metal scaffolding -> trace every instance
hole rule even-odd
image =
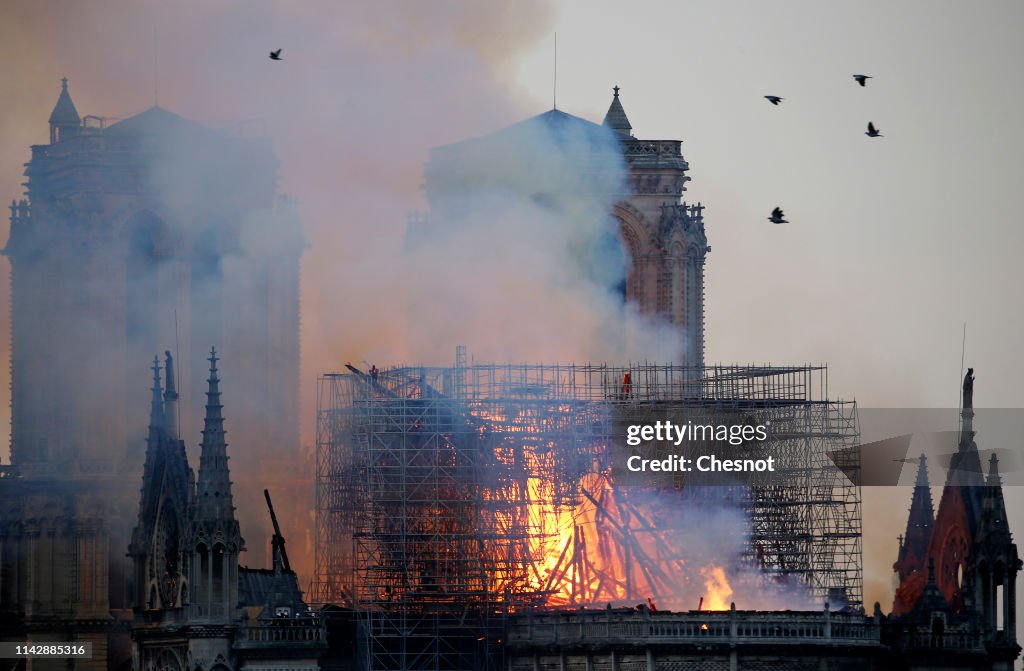
[[[702,579],[658,509],[651,509],[652,488],[617,486],[611,447],[616,424],[673,413],[702,418],[737,418],[773,426],[771,442],[745,448],[775,455],[778,470],[774,476],[715,490],[749,520],[749,539],[736,562],[776,580],[800,585],[817,600],[854,608],[862,604],[860,491],[852,478],[859,466],[855,405],[828,400],[825,367],[722,366],[695,368],[666,365],[467,365],[461,353],[454,368],[405,367],[324,375],[319,378],[317,442],[317,544],[314,601],[349,604],[360,612],[362,668],[439,669],[485,668],[499,646],[504,614],[538,606],[567,607],[664,600],[703,589]],[[706,487],[689,487],[680,480],[653,493],[676,515],[695,515],[716,504]]]

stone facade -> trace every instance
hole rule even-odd
[[[26,198],[11,204],[11,233],[4,252],[11,264],[12,396],[11,463],[0,476],[0,615],[15,636],[54,640],[89,638],[95,655],[81,667],[122,666],[130,657],[128,637],[135,578],[125,558],[136,500],[134,486],[144,460],[146,395],[139,393],[139,374],[152,352],[171,347],[191,363],[212,345],[220,346],[244,396],[238,399],[236,436],[250,451],[235,474],[281,492],[285,523],[305,518],[309,488],[298,481],[299,285],[299,261],[304,244],[294,206],[276,194],[277,165],[268,139],[215,131],[157,107],[115,123],[78,115],[65,79],[50,119],[49,144],[34,145],[26,171]],[[202,398],[206,373],[201,363],[179,371],[179,392],[186,399]],[[258,487],[247,487],[240,497],[241,508],[254,516],[262,509]],[[183,427],[199,424],[190,403],[179,418]]]
[[[682,154],[680,140],[642,140],[635,138],[619,98],[619,88],[615,87],[613,100],[603,123],[619,138],[630,174],[629,193],[615,205],[613,213],[620,225],[620,234],[628,253],[630,264],[626,285],[626,299],[637,302],[644,314],[661,316],[680,330],[684,345],[683,353],[685,365],[704,366],[704,263],[710,248],[705,232],[703,214],[704,206],[687,204],[682,198],[690,177],[686,174],[689,166]]]
[[[245,546],[235,514],[215,351],[211,355],[198,475],[189,466],[185,445],[177,436],[178,401],[171,354],[166,353],[165,386],[161,388],[158,366],[155,361],[149,429],[138,516],[129,551],[133,564],[135,581],[132,630],[132,668],[138,671],[227,671],[235,669],[277,669],[293,671],[316,671],[326,643],[323,623],[303,602],[296,575],[289,567],[282,537],[275,533],[273,569],[264,570],[239,567],[237,558]]]
[[[862,671],[891,668],[882,663],[879,621],[855,613],[817,612],[758,612],[746,611],[708,612],[692,611],[684,613],[652,612],[646,608],[585,611],[519,615],[509,627],[506,650],[507,671],[790,671]]]

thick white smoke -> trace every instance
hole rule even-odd
[[[467,344],[480,359],[502,361],[624,361],[641,359],[676,361],[680,357],[681,335],[655,320],[639,315],[622,294],[629,261],[619,240],[618,224],[609,213],[625,192],[626,170],[621,149],[611,130],[558,112],[550,112],[482,138],[435,150],[426,171],[426,192],[430,208],[425,221],[411,226],[404,256],[404,291],[409,297],[409,339],[413,355],[447,362],[456,344]]]

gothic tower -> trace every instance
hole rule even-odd
[[[682,200],[689,167],[681,151],[682,140],[637,140],[616,88],[602,125],[553,109],[487,136],[433,149],[426,167],[424,190],[430,205],[429,218],[410,227],[410,239],[414,242],[428,233],[428,228],[465,215],[459,208],[476,196],[503,187],[541,206],[558,200],[570,188],[588,194],[596,183],[601,190],[597,195],[608,202],[617,227],[615,245],[620,247],[626,266],[625,282],[615,288],[644,315],[677,327],[681,340],[682,364],[701,367],[704,362],[704,263],[709,250],[701,203],[691,205]],[[563,162],[571,162],[574,176],[562,175]],[[605,178],[612,173],[625,172],[625,182]],[[558,153],[565,145],[574,147],[567,155]],[[557,145],[550,151],[537,145],[542,143]],[[543,183],[549,177],[558,183]]]
[[[634,137],[616,86],[613,90],[613,99],[602,124],[619,137],[630,174],[630,193],[613,208],[630,261],[625,290],[628,299],[637,302],[644,313],[661,316],[679,329],[683,339],[684,361],[687,365],[702,366],[704,362],[704,266],[706,255],[710,250],[704,228],[703,205],[690,205],[680,199],[690,178],[686,173],[689,167],[682,154],[680,140],[641,140]]]
[[[12,580],[0,587],[0,617],[7,613],[31,628],[59,613],[86,619],[97,632],[127,618],[142,585],[123,555],[129,543],[136,492],[125,485],[151,452],[175,451],[177,425],[194,426],[200,421],[193,400],[203,397],[206,373],[202,365],[186,365],[168,376],[166,413],[160,423],[165,447],[157,447],[132,419],[147,411],[145,397],[136,393],[137,362],[171,342],[181,361],[193,362],[212,344],[222,347],[245,395],[237,401],[238,432],[252,458],[236,467],[236,476],[283,492],[281,516],[291,523],[306,516],[308,489],[298,480],[299,263],[304,244],[294,206],[276,193],[277,163],[268,138],[212,129],[157,107],[114,123],[78,114],[65,79],[49,120],[49,144],[35,145],[25,171],[26,198],[11,205],[11,229],[4,252],[11,265],[11,477],[3,478],[0,518],[0,570]],[[238,506],[263,524],[258,486]],[[106,664],[106,645],[95,644],[94,665]],[[128,654],[126,636],[122,645],[109,654]]]
[[[961,422],[958,445],[952,457],[935,518],[931,521],[931,504],[923,456],[920,467],[905,538],[901,540],[899,557],[894,567],[900,578],[892,615],[911,628],[923,622],[926,629],[930,626],[937,646],[955,647],[967,637],[978,642],[959,650],[946,650],[951,655],[984,654],[986,666],[972,668],[1011,669],[1021,649],[1016,640],[1016,578],[1022,564],[1009,529],[996,455],[990,456],[987,476],[983,471],[974,428],[975,411],[973,404],[974,370],[969,368],[963,382]],[[927,579],[921,570],[928,566]]]

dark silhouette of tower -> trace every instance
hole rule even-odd
[[[154,351],[173,349],[179,361],[197,362],[211,344],[222,350],[238,388],[236,436],[247,452],[234,471],[240,481],[258,480],[238,502],[240,517],[265,526],[259,492],[266,485],[280,492],[285,523],[305,512],[309,488],[298,485],[299,265],[304,244],[294,205],[276,193],[277,163],[268,138],[212,129],[157,107],[112,124],[98,117],[79,117],[65,79],[49,121],[49,144],[35,145],[25,171],[26,198],[12,204],[10,236],[4,252],[11,264],[11,365],[12,411],[11,464],[0,485],[0,563],[6,577],[0,595],[0,611],[40,632],[40,622],[74,621],[75,632],[102,631],[113,621],[128,622],[137,579],[124,557],[137,498],[135,479],[146,457],[147,435],[134,419],[146,412],[146,397],[137,393],[139,366]],[[205,391],[206,371],[199,363],[169,372],[161,425],[178,441],[179,427],[198,427],[197,403]],[[107,655],[97,640],[93,664],[102,665]],[[116,645],[110,655],[127,655],[127,649]]]
[[[899,558],[894,567],[900,578],[892,615],[905,636],[895,640],[913,669],[931,658],[945,660],[941,668],[972,668],[1011,669],[1021,650],[1016,638],[1016,579],[1022,565],[1008,525],[996,455],[991,455],[987,477],[975,440],[973,396],[974,371],[970,368],[964,380],[959,443],[952,457],[935,518],[931,519],[931,502],[923,456],[920,466],[905,537],[901,542]],[[928,634],[930,650],[915,649],[914,634]]]
[[[894,567],[900,582],[900,586],[895,597],[893,611],[894,615],[901,615],[910,611],[928,581],[927,572],[928,547],[931,540],[934,517],[934,513],[927,469],[927,459],[925,455],[921,455],[905,533],[899,540],[899,555]]]
[[[161,390],[156,361],[149,432],[137,521],[129,551],[136,575],[131,632],[133,666],[137,669],[171,671],[226,671],[239,668],[314,669],[325,645],[321,620],[303,603],[295,573],[281,565],[276,551],[272,569],[239,567],[239,555],[245,548],[234,506],[216,351],[211,349],[198,473],[196,477],[190,467],[184,441],[178,438],[174,418],[178,409],[172,354],[165,354],[165,388]],[[274,543],[284,545],[279,533],[274,533]]]

